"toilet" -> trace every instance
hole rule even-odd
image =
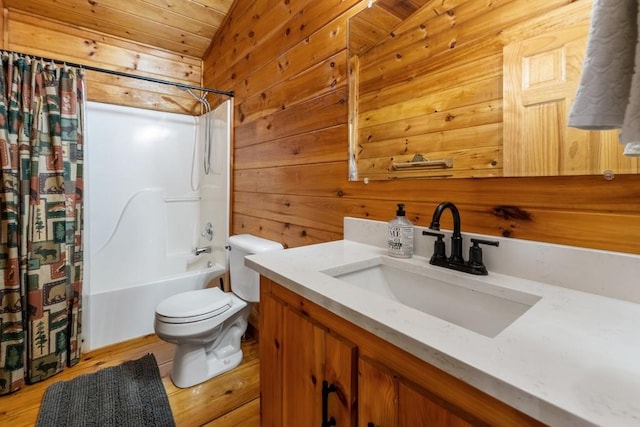
[[[244,265],[244,256],[252,254],[284,249],[280,243],[247,234],[229,236],[228,243],[230,249],[229,268],[232,292],[225,292],[216,287],[186,292],[169,297],[159,303],[156,308],[154,325],[155,333],[163,340],[176,344],[171,377],[174,384],[181,388],[188,388],[234,368],[240,364],[243,356],[240,341],[247,328],[247,321],[251,308],[251,303],[259,301],[259,274]]]

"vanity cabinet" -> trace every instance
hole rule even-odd
[[[453,426],[458,427],[476,425],[509,426],[536,426],[542,424],[526,415],[444,372],[265,277],[261,277],[260,327],[261,423],[262,427],[299,426],[334,426],[382,427]]]

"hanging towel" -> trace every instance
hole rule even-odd
[[[589,130],[621,129],[620,142],[625,145],[624,155],[633,156],[640,156],[640,45],[638,28],[640,20],[640,0],[594,0],[587,49],[582,71],[581,80],[569,117],[568,126]]]

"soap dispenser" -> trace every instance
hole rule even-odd
[[[413,224],[406,218],[406,214],[404,208],[405,204],[399,203],[397,206],[396,217],[389,222],[388,227],[388,252],[390,256],[398,258],[410,258],[413,253],[413,249],[414,231]]]

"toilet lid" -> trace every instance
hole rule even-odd
[[[218,288],[208,288],[206,289],[185,292],[170,297],[159,303],[156,309],[156,314],[164,321],[170,323],[184,323],[204,320],[221,314],[228,310],[232,304],[232,297]]]

